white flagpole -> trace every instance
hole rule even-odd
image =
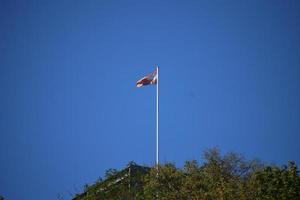
[[[158,173],[159,157],[159,69],[157,65],[156,70],[157,75],[156,94],[156,166],[157,172],[156,177],[158,180]],[[158,191],[156,191],[156,199],[158,200]]]
[[[157,71],[157,77],[156,98],[156,164],[158,167],[159,163],[159,70],[158,65],[156,69]]]

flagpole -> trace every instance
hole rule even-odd
[[[158,176],[159,170],[158,172],[159,166],[159,68],[157,65],[156,70],[157,75],[156,94],[156,166],[157,172],[156,177],[158,180]],[[158,191],[156,191],[156,199],[158,200]]]
[[[156,164],[158,167],[159,163],[159,70],[158,65],[156,69],[157,71],[157,82],[156,87],[157,85],[156,90]]]

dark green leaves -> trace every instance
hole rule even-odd
[[[125,170],[118,171],[114,169],[107,170],[105,180],[98,180],[93,186],[86,186],[84,194],[77,195],[76,200],[151,200],[155,199],[164,200],[300,200],[300,181],[298,169],[294,162],[289,162],[287,166],[279,167],[274,165],[270,166],[265,166],[256,160],[248,161],[238,154],[230,153],[223,155],[216,149],[205,151],[203,163],[198,165],[197,160],[187,161],[182,169],[176,168],[175,164],[169,163],[151,168],[140,166],[131,161]]]

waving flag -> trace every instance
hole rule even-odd
[[[138,88],[144,86],[151,84],[157,84],[157,68],[154,72],[144,77],[138,81],[137,81],[136,85]]]

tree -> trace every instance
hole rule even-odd
[[[181,189],[183,182],[184,177],[182,172],[177,169],[174,164],[167,164],[165,165],[156,167],[151,169],[150,173],[145,177],[145,199],[153,200],[154,199],[158,196],[160,200],[179,200],[184,199],[182,193],[181,194]]]
[[[161,200],[257,200],[300,200],[300,181],[299,172],[295,162],[289,162],[287,166],[279,167],[274,165],[270,166],[265,166],[257,160],[246,161],[241,155],[234,153],[229,153],[222,155],[218,149],[212,149],[205,152],[203,162],[200,166],[196,160],[186,161],[182,169],[176,168],[175,164],[169,163],[162,165],[151,167],[153,168],[139,166],[132,162],[123,170],[119,171],[112,169],[108,170],[106,174],[106,179],[100,179],[93,185],[87,186],[83,194],[77,195],[76,200],[152,200],[158,198]]]
[[[185,175],[184,184],[183,182],[182,192],[185,198],[188,199],[193,200],[206,199],[207,188],[207,184],[206,186],[204,180],[204,175],[201,170],[196,160],[191,160],[193,161],[186,161],[185,166],[184,164],[183,172]]]
[[[268,166],[261,170],[257,171],[253,174],[251,179],[249,183],[250,185],[250,189],[254,194],[256,199],[269,200],[279,200],[277,199],[286,200],[300,200],[300,178],[298,174],[299,173],[297,167],[294,162],[289,162],[287,166],[280,168],[276,166]]]

